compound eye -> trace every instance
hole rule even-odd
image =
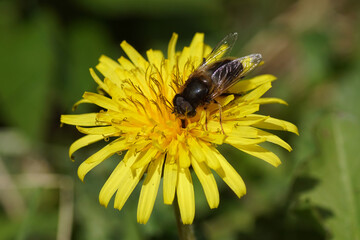
[[[179,114],[185,116],[191,117],[195,116],[196,112],[196,111],[191,104],[187,101],[180,95],[176,95],[174,98],[173,102],[174,104],[174,111]]]
[[[192,117],[197,113],[194,110],[194,109],[190,103],[186,101],[183,101],[180,107],[181,107],[181,112],[182,114],[188,116],[188,117]]]

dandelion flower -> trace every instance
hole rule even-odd
[[[291,151],[291,147],[277,136],[262,129],[281,130],[298,133],[296,126],[288,122],[267,116],[256,114],[261,104],[275,103],[286,104],[283,100],[275,98],[263,98],[262,95],[271,88],[271,84],[276,78],[271,75],[262,75],[246,80],[242,80],[231,88],[231,92],[241,93],[241,97],[232,95],[217,98],[222,110],[221,125],[219,123],[219,109],[217,104],[210,104],[206,109],[199,107],[196,117],[186,119],[186,124],[173,113],[172,99],[189,76],[211,51],[210,47],[204,44],[204,35],[197,32],[189,46],[184,47],[179,53],[175,49],[178,36],[174,33],[168,45],[167,59],[161,51],[151,49],[146,52],[147,60],[125,41],[120,44],[129,59],[121,57],[116,61],[102,55],[96,68],[104,77],[103,81],[92,68],[89,72],[99,87],[99,93],[84,92],[83,99],[75,104],[90,103],[104,109],[98,112],[73,115],[61,115],[61,123],[73,125],[84,135],[70,146],[69,153],[71,159],[74,152],[93,143],[106,140],[108,144],[84,161],[78,168],[78,176],[82,181],[89,171],[116,153],[126,151],[126,153],[109,177],[100,191],[99,202],[106,207],[115,194],[114,208],[121,209],[138,183],[144,177],[138,202],[137,219],[139,223],[146,223],[150,217],[162,178],[163,184],[163,200],[165,204],[172,204],[176,196],[183,224],[192,224],[195,214],[195,199],[191,173],[192,168],[202,185],[210,209],[219,206],[219,193],[213,172],[219,175],[240,199],[246,192],[246,187],[241,177],[215,147],[225,143],[276,166],[280,165],[280,159],[272,152],[259,145],[264,142],[271,142]]]

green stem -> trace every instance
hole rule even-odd
[[[176,195],[173,204],[177,225],[179,237],[180,240],[196,240],[196,238],[194,234],[193,225],[189,224],[183,224],[182,220],[181,219],[180,211],[177,199],[177,197]]]

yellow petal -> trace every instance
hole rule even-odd
[[[72,154],[73,156],[73,153],[81,148],[82,148],[98,141],[103,139],[104,137],[101,135],[87,135],[81,138],[80,138],[71,144],[70,148],[69,149],[69,156],[72,160],[73,159]]]
[[[142,166],[147,165],[148,165],[149,162],[152,161],[155,156],[159,151],[157,148],[152,146],[151,148],[146,151],[142,151],[136,162],[132,165],[132,169],[135,169]]]
[[[117,166],[113,171],[110,176],[105,183],[102,188],[99,195],[99,200],[100,204],[106,207],[107,207],[110,200],[115,193],[119,188],[124,188],[124,186],[123,182],[127,179],[129,174],[132,174],[130,167],[134,162],[136,159],[138,155],[134,155],[134,151],[128,151],[124,157],[124,158]],[[125,187],[129,187],[127,186],[125,185]]]
[[[210,132],[206,132],[203,130],[196,129],[192,130],[192,133],[198,138],[206,142],[210,142],[216,144],[221,145],[226,137],[226,135],[222,134],[221,131],[221,127],[219,121],[209,121],[208,124],[208,129],[212,131]],[[226,126],[224,126],[224,130],[226,131]]]
[[[108,125],[115,125],[116,123],[116,127],[121,127],[122,120],[123,121],[127,120],[127,119],[125,114],[120,112],[106,111],[100,111],[97,115],[97,122],[96,126],[101,126],[100,124],[101,122],[104,126],[105,123],[108,123]]]
[[[278,156],[272,152],[260,146],[256,145],[235,145],[237,144],[233,145],[233,146],[242,151],[248,154],[252,155],[265,161],[276,167],[281,164],[281,162]]]
[[[263,121],[259,123],[253,125],[253,126],[266,129],[277,130],[282,130],[292,132],[298,135],[299,135],[297,127],[293,124],[289,122],[282,120],[270,117],[268,117]],[[260,115],[255,114],[251,114],[250,116],[249,114],[249,118],[253,119],[257,119],[265,117]]]
[[[153,209],[157,194],[159,186],[162,173],[162,168],[164,161],[164,153],[159,158],[153,161],[149,164],[146,177],[142,186],[138,204],[137,213],[137,221],[142,224],[145,224],[149,219]]]
[[[178,152],[178,147],[179,141],[176,139],[174,137],[168,147],[168,154],[172,156],[175,156]]]
[[[114,70],[120,67],[119,63],[108,57],[104,55],[102,55],[99,60],[100,62],[104,63],[112,70]]]
[[[286,105],[288,105],[287,102],[281,99],[277,98],[260,98],[256,100],[252,103],[263,104],[269,104],[276,103]]]
[[[77,126],[78,131],[85,134],[94,135],[100,135],[103,137],[112,135],[118,133],[119,131],[118,129],[112,126],[94,127],[81,127]]]
[[[97,75],[93,69],[93,68],[88,69],[90,70],[90,73],[95,82],[100,86],[100,88],[109,93],[109,89],[108,88],[104,83]]]
[[[189,136],[188,140],[187,141],[189,148],[190,151],[192,155],[198,162],[202,162],[205,161],[205,156],[203,150],[202,152],[202,148],[198,142],[195,138]]]
[[[236,106],[236,105],[224,111],[223,116],[224,116],[223,120],[226,121],[230,121],[237,120],[255,112],[257,112],[259,109],[259,104],[245,104],[247,105],[240,106]],[[216,114],[217,116],[219,115],[217,114]]]
[[[262,118],[250,118],[247,116],[245,116],[242,118],[237,119],[236,124],[234,124],[238,127],[239,126],[250,126],[264,121],[268,118],[270,117],[268,116],[262,116]]]
[[[187,65],[189,62],[190,55],[190,51],[189,47],[184,47],[178,59],[178,67],[180,71],[184,71],[184,67],[186,63]],[[186,74],[185,72],[183,78],[187,78],[189,76],[190,72],[187,72]]]
[[[217,100],[216,101],[223,107],[227,105],[229,103],[234,100],[235,96],[233,95],[228,95],[228,96],[217,98]]]
[[[190,159],[188,149],[181,143],[178,144],[179,158],[179,167],[182,168],[188,168],[190,165]]]
[[[112,82],[117,83],[121,81],[121,76],[117,74],[117,70],[122,68],[121,67],[120,64],[113,60],[103,55],[102,55],[99,60],[99,62],[96,68],[101,74],[112,81]],[[124,78],[123,75],[122,78]]]
[[[118,59],[118,61],[124,69],[128,70],[128,71],[132,70],[136,68],[131,61],[122,56]]]
[[[178,38],[178,34],[174,33],[173,34],[168,45],[168,53],[169,65],[169,69],[171,72],[176,62],[175,53],[176,43]]]
[[[265,137],[259,138],[247,138],[239,137],[235,135],[230,135],[226,138],[225,142],[232,145],[252,145],[261,143],[266,141],[267,139]]]
[[[212,49],[209,45],[205,44],[204,45],[203,57],[206,57],[211,53]]]
[[[222,143],[224,139],[223,138],[224,136],[220,133],[221,131],[221,125],[219,119],[215,118],[217,119],[209,120],[208,119],[207,126],[207,130],[210,132],[206,132],[202,130],[200,132],[201,135],[197,136],[203,139],[205,138],[203,137],[207,137],[206,139],[214,138],[216,139],[221,138],[218,140]],[[230,132],[233,127],[233,124],[227,124],[225,121],[224,123],[223,121],[222,126],[225,132]]]
[[[164,169],[163,186],[163,193],[164,203],[169,205],[173,203],[176,188],[177,184],[178,170],[178,164],[174,161],[174,156],[168,155],[167,155]]]
[[[99,94],[89,92],[85,92],[83,95],[83,98],[88,100],[97,105],[105,109],[107,109],[115,111],[119,111],[119,107],[116,103],[116,102],[109,98]]]
[[[217,156],[217,158],[221,166],[222,167],[217,170],[215,170],[217,173],[223,180],[234,192],[239,198],[244,195],[246,194],[246,188],[245,184],[240,176],[236,171],[220,153],[215,149],[214,150],[215,154],[213,155]]]
[[[125,41],[123,41],[120,45],[129,58],[133,63],[133,64],[144,72],[145,72],[148,63],[133,47]]]
[[[115,199],[114,202],[114,208],[121,210],[125,203],[143,175],[147,167],[147,165],[138,168],[134,170],[130,167],[128,166],[132,166],[130,164],[126,163],[126,171],[124,171],[123,176],[119,185],[119,187],[116,193]]]
[[[98,113],[85,113],[87,114],[68,115],[61,115],[61,119],[60,120],[61,122],[69,125],[86,126],[92,126],[107,125],[109,124],[101,123],[97,120],[97,117]]]
[[[228,133],[229,136],[231,136],[243,138],[258,138],[258,129],[253,127],[247,126],[237,125],[238,121],[235,124],[235,125],[231,132]]]
[[[250,79],[240,81],[229,89],[229,92],[236,93],[240,93],[247,92],[254,89],[263,84],[276,80],[276,77],[272,75],[266,74],[264,75],[260,75]]]
[[[203,58],[204,39],[204,34],[202,33],[196,33],[193,38],[191,43],[189,47],[190,49],[190,54],[192,58],[196,61],[195,66],[196,67],[202,62]]]
[[[195,214],[195,201],[193,185],[191,176],[190,172],[188,168],[180,168],[178,175],[177,196],[178,203],[179,205],[180,213],[183,224],[191,224],[193,221]]]
[[[128,104],[123,101],[118,100],[121,99],[128,97],[127,96],[125,92],[121,87],[122,82],[121,84],[120,82],[116,84],[113,82],[108,79],[110,78],[105,78],[104,81],[105,85],[107,86],[109,95],[112,97],[113,101],[116,101],[117,104],[123,108],[128,108]]]
[[[129,144],[124,140],[114,140],[114,141],[110,143],[94,154],[87,159],[79,166],[78,170],[78,174],[79,178],[83,181],[85,176],[89,171],[102,162],[117,152],[120,152],[127,149]]]
[[[217,208],[219,204],[219,193],[215,179],[211,171],[206,164],[202,162],[198,162],[193,156],[191,159],[192,166],[202,186],[208,203],[210,208],[213,209],[213,208]]]
[[[86,99],[82,99],[78,101],[73,105],[72,110],[73,111],[75,111],[80,104],[87,103],[92,103],[92,102]]]
[[[156,68],[160,70],[161,69],[161,65],[164,59],[163,53],[160,51],[151,49],[146,52],[148,60],[149,60],[150,64],[153,64]]]
[[[221,166],[219,162],[217,157],[214,154],[214,147],[209,147],[205,142],[201,141],[199,141],[199,143],[206,157],[205,156],[206,163],[209,167],[215,170],[220,168]]]
[[[240,98],[239,97],[239,101],[248,102],[253,101],[258,99],[266,93],[271,87],[271,83],[269,82],[270,83],[266,83],[258,87],[254,90],[250,92],[244,96]]]
[[[266,141],[276,144],[284,148],[290,152],[292,150],[291,146],[279,137],[275,135],[262,130],[258,129],[258,135],[262,137],[266,138]]]

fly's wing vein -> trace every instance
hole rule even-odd
[[[238,60],[240,59],[234,59],[236,60],[230,61],[231,62],[225,64],[219,68],[212,74],[211,78],[215,86],[213,91],[211,95],[211,99],[213,99],[225,92],[228,89],[236,83],[241,79],[241,74],[243,70],[242,62]]]
[[[209,64],[213,63],[223,58],[229,54],[237,39],[237,33],[235,32],[229,34],[217,44],[217,45],[212,51],[205,59],[203,63],[201,64],[199,68],[202,68]]]

